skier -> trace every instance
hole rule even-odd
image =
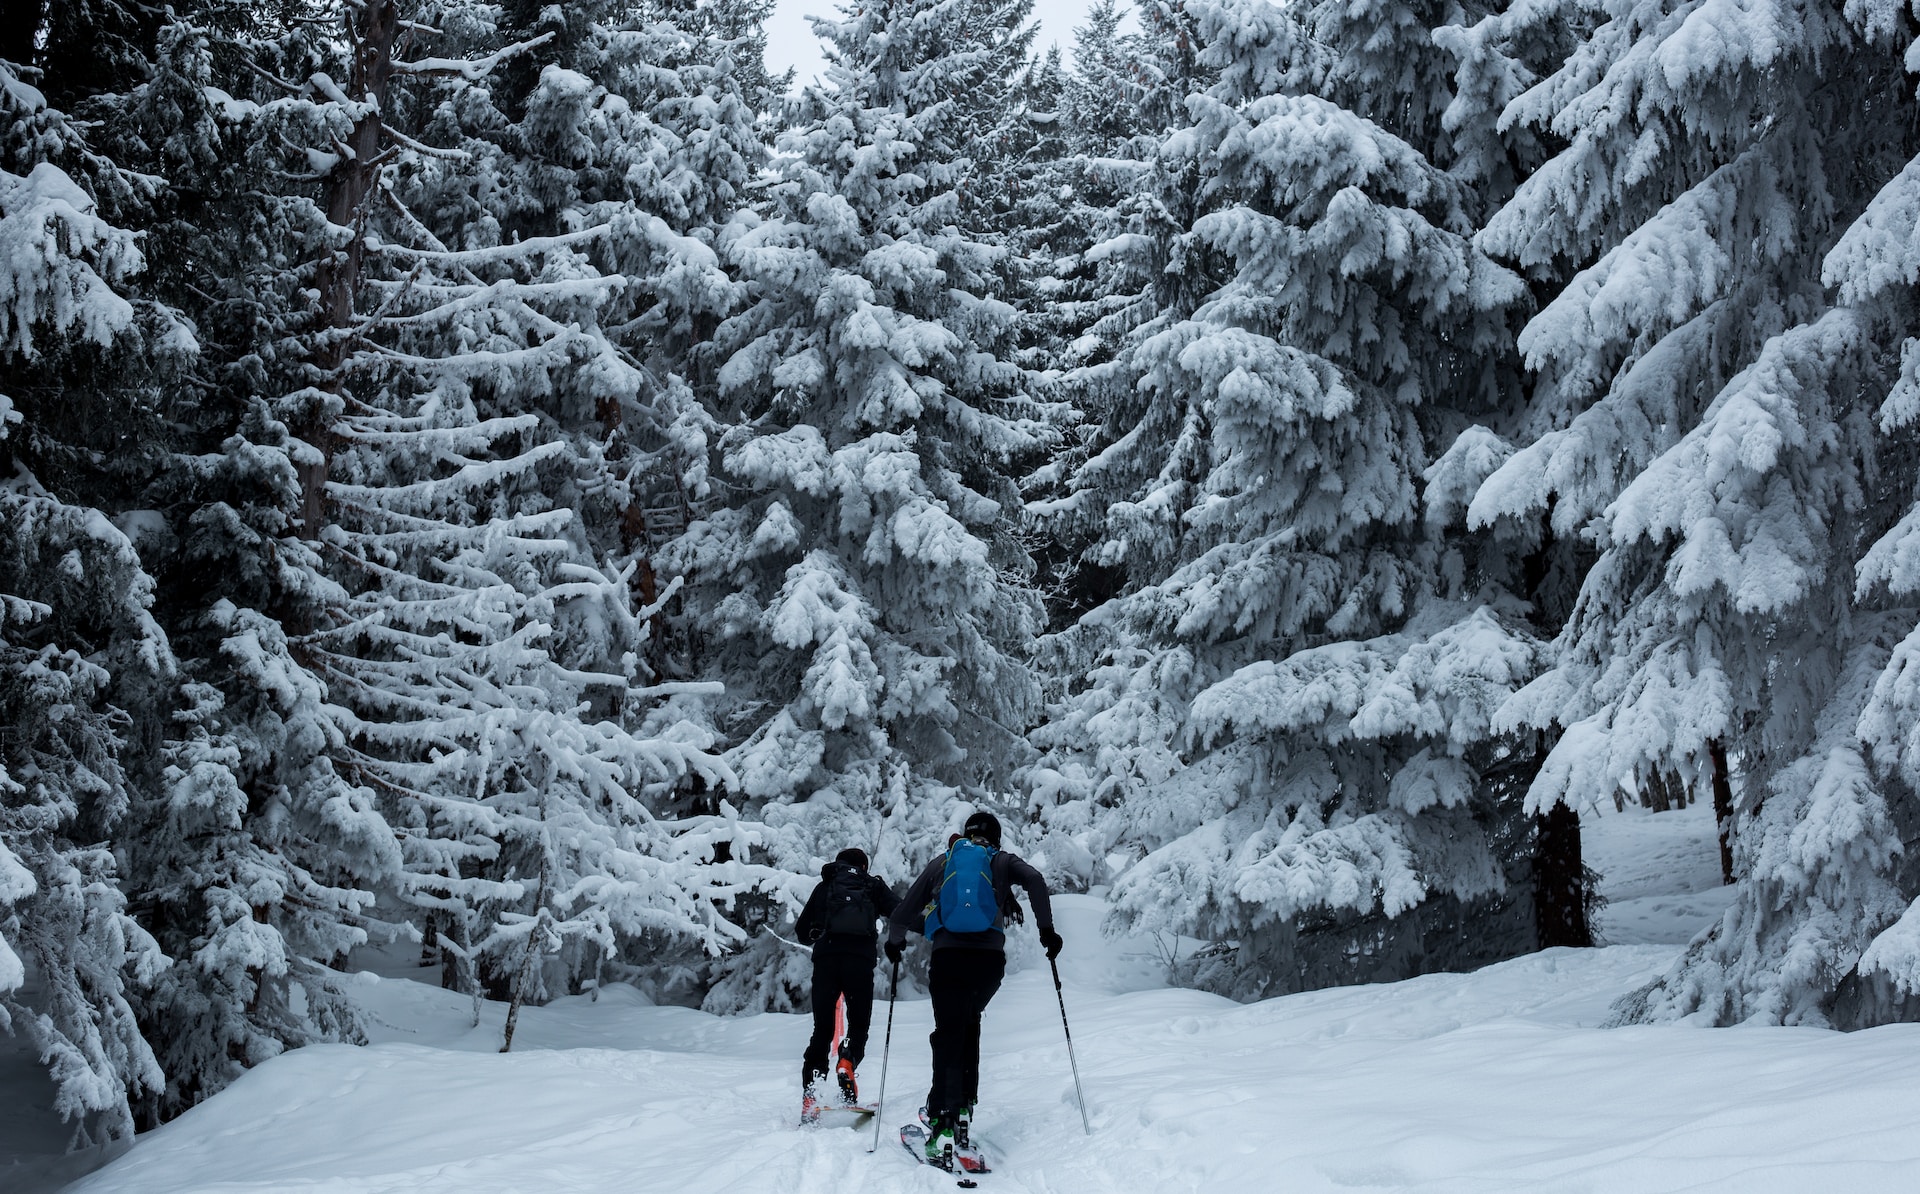
[[[933,1078],[926,1105],[925,1160],[946,1169],[970,1151],[969,1127],[978,1092],[981,1018],[1005,975],[1005,922],[1022,918],[1011,887],[1016,884],[1026,889],[1048,959],[1058,956],[1064,942],[1054,928],[1048,889],[1040,873],[1013,853],[1000,850],[1002,829],[995,815],[984,811],[972,813],[945,853],[934,858],[903,895],[890,918],[886,955],[897,966],[902,956],[909,927],[925,932],[933,946],[928,977],[935,1026],[931,1035]]]
[[[812,947],[813,967],[812,991],[813,1031],[803,1056],[803,1123],[819,1119],[821,1105],[815,1088],[828,1072],[828,1055],[836,1030],[835,1006],[844,998],[846,1033],[840,1042],[836,1075],[841,1101],[850,1107],[858,1104],[856,1069],[864,1054],[872,1014],[878,921],[894,911],[898,901],[888,884],[868,873],[869,857],[859,848],[847,848],[821,869],[822,878],[803,908],[795,927],[799,941]]]

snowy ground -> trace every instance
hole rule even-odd
[[[1602,890],[1610,902],[1600,913],[1596,927],[1604,943],[1684,945],[1706,925],[1721,917],[1731,899],[1732,889],[1721,884],[1721,866],[1716,828],[1710,804],[1695,803],[1684,809],[1655,814],[1633,806],[1623,813],[1588,814],[1583,817],[1583,854],[1589,865],[1602,874]]]
[[[1847,1035],[1803,1030],[1597,1029],[1612,999],[1662,969],[1676,952],[1671,942],[1552,951],[1474,973],[1311,993],[1248,1006],[1162,986],[1152,943],[1101,941],[1097,900],[1061,900],[1066,994],[1096,1134],[1083,1137],[1052,989],[1043,965],[1014,974],[988,1012],[980,1132],[1002,1161],[980,1188],[1011,1192],[1416,1190],[1423,1191],[1910,1191],[1920,1159],[1920,1025]],[[426,984],[365,974],[357,982],[381,1025],[376,1046],[303,1049],[264,1066],[73,1188],[90,1193],[190,1191],[778,1191],[784,1194],[953,1190],[953,1178],[915,1165],[892,1136],[919,1101],[928,1077],[927,1003],[901,1002],[895,1024],[885,1137],[872,1155],[870,1132],[792,1128],[803,1019],[773,1015],[726,1019],[645,1003],[626,987],[526,1012],[512,1055],[498,1054],[500,1008],[469,1030],[466,1003]],[[1664,938],[1713,914],[1724,897],[1676,890],[1701,878],[1712,825],[1686,813],[1601,818],[1588,837],[1597,865],[1615,869],[1614,941],[1648,924]],[[877,1080],[879,1025],[866,1080]]]

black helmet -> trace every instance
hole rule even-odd
[[[849,847],[839,852],[836,856],[836,861],[853,867],[866,873],[869,869],[869,859],[867,854],[861,849]]]
[[[985,811],[977,811],[970,816],[965,823],[963,832],[966,837],[982,841],[987,845],[998,848],[1002,839],[1002,831],[1000,821],[992,813]]]

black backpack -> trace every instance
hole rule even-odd
[[[879,914],[870,892],[868,879],[864,874],[848,865],[836,870],[829,883],[824,919],[824,935],[877,937],[876,921]]]

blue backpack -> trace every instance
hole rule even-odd
[[[930,939],[940,929],[963,933],[980,932],[994,928],[999,915],[990,868],[996,850],[963,837],[949,847],[938,893],[926,909],[925,934]]]

